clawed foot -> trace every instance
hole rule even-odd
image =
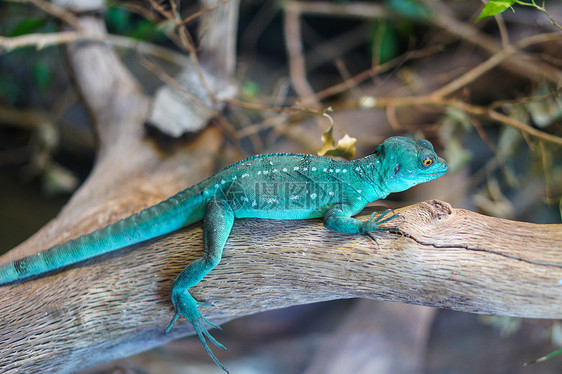
[[[363,223],[361,230],[363,235],[368,232],[384,230],[389,230],[393,228],[380,228],[379,226],[401,216],[398,214],[392,214],[391,216],[384,218],[389,214],[387,213],[393,212],[392,209],[387,209],[377,217],[375,217],[377,212],[373,212],[369,219]]]
[[[190,293],[186,290],[182,292],[172,291],[172,299],[176,312],[176,313],[169,325],[166,329],[165,333],[169,332],[181,314],[190,322],[191,322],[202,344],[209,355],[216,364],[227,373],[229,373],[222,363],[216,357],[208,345],[206,339],[212,342],[216,346],[222,349],[227,350],[225,346],[217,341],[209,332],[205,325],[205,323],[214,328],[221,329],[218,325],[210,321],[201,315],[197,307],[206,304],[197,302]]]

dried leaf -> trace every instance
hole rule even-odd
[[[323,156],[334,156],[343,158],[349,160],[354,158],[356,150],[355,146],[357,139],[353,138],[346,134],[337,142],[337,145],[335,145],[335,140],[333,136],[333,126],[330,126],[326,132],[322,136],[323,145],[319,151],[318,150],[318,155]]]

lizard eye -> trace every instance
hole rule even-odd
[[[424,157],[422,160],[422,164],[424,168],[428,168],[430,166],[434,163],[434,159],[430,157]]]
[[[397,174],[399,172],[400,168],[400,164],[397,164],[394,169],[394,174]]]

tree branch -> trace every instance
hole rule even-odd
[[[201,309],[205,316],[218,323],[257,312],[294,305],[339,298],[360,297],[432,306],[477,313],[543,318],[562,318],[562,295],[560,291],[562,275],[562,225],[541,225],[497,219],[460,209],[453,209],[446,203],[434,200],[400,209],[403,221],[396,233],[375,233],[372,237],[334,233],[324,228],[320,220],[284,221],[249,219],[237,221],[227,244],[221,264],[192,289],[195,297],[213,304]],[[183,320],[166,336],[163,331],[173,314],[169,295],[174,278],[189,262],[202,255],[202,225],[195,225],[184,230],[91,260],[56,274],[13,286],[0,288],[2,323],[0,333],[5,339],[0,348],[0,366],[8,371],[67,372],[138,352],[160,345],[175,338],[193,333],[191,326]]]

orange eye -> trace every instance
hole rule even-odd
[[[431,158],[427,157],[425,158],[424,158],[422,162],[425,167],[428,167],[433,164],[433,160]]]

